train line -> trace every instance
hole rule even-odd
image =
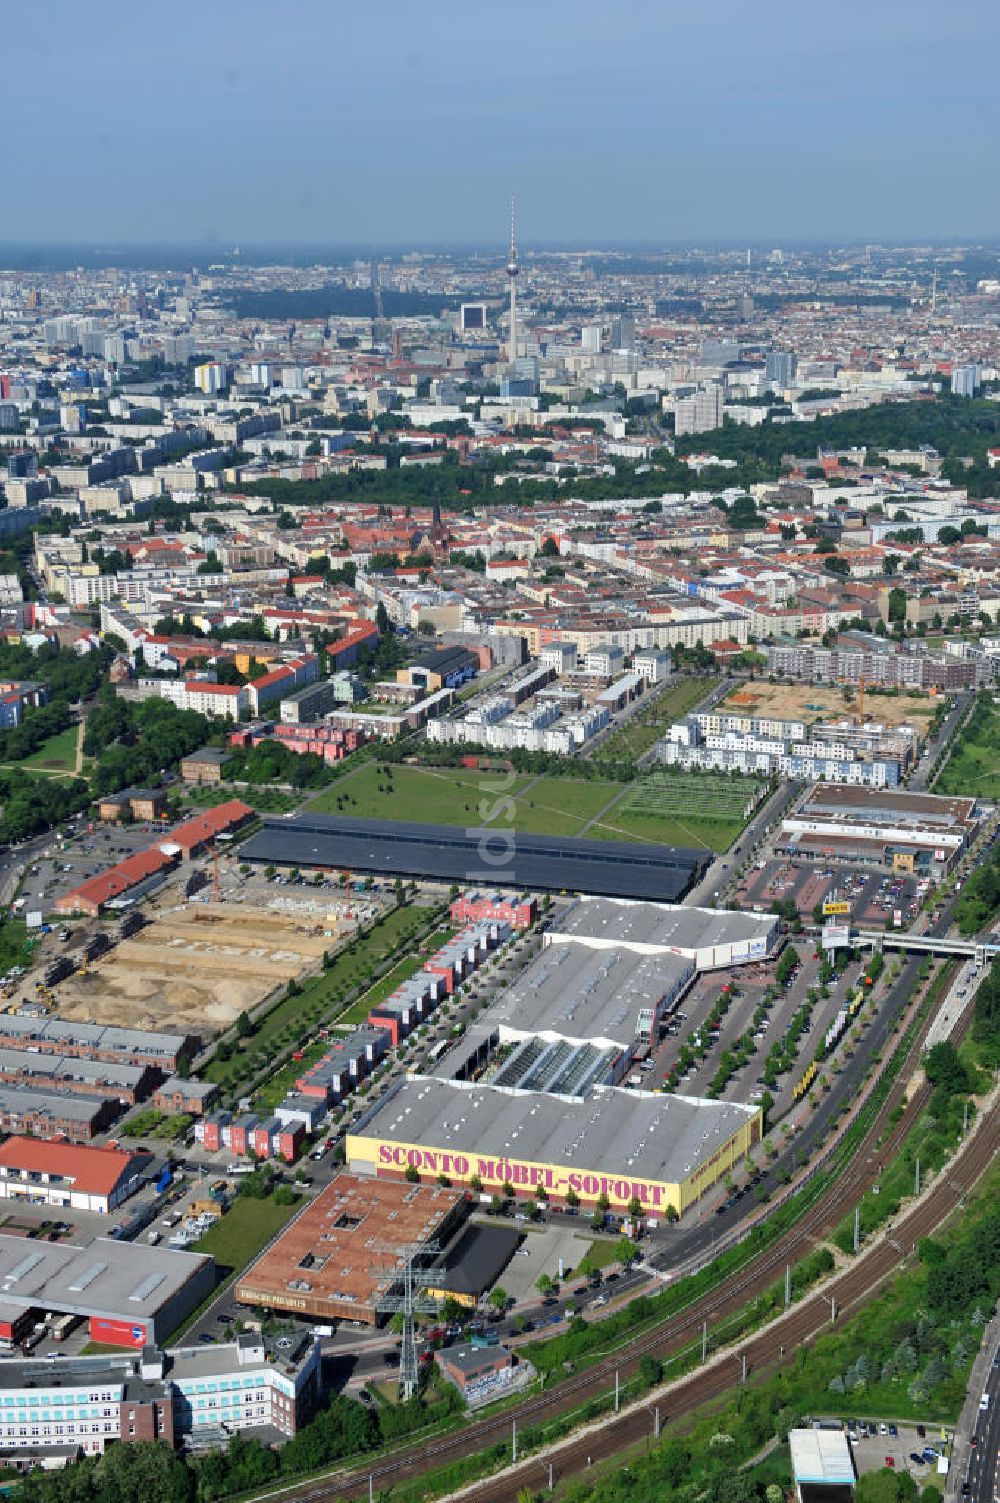
[[[560,1383],[555,1389],[530,1396],[514,1409],[467,1423],[462,1429],[432,1438],[319,1482],[283,1489],[272,1495],[293,1503],[330,1503],[376,1492],[501,1442],[510,1443],[512,1418],[521,1428],[545,1422],[609,1390],[617,1374],[626,1381],[646,1354],[665,1360],[692,1344],[707,1321],[710,1330],[774,1284],[788,1266],[815,1250],[878,1179],[882,1166],[896,1154],[916,1117],[930,1101],[931,1089],[925,1081],[914,1091],[900,1120],[885,1129],[919,1063],[928,1018],[911,1043],[895,1080],[860,1142],[850,1171],[843,1171],[774,1245],[682,1311],[622,1344],[620,1350]],[[989,1163],[998,1124],[995,1109],[927,1197],[897,1224],[892,1236],[875,1244],[827,1286],[842,1313],[861,1303],[901,1262],[901,1251],[942,1222]],[[815,1337],[830,1324],[830,1299],[804,1298],[759,1335],[739,1342],[751,1371],[779,1360],[782,1352]],[[557,1476],[568,1475],[640,1441],[650,1431],[651,1414],[645,1409],[609,1418],[587,1436],[568,1439],[551,1453]],[[734,1369],[715,1361],[679,1380],[668,1399],[671,1419],[733,1388]],[[538,1486],[542,1475],[538,1458],[527,1460],[516,1470],[465,1489],[479,1503],[512,1498],[522,1486]],[[956,1041],[967,1029],[973,1013],[970,1001],[955,1030]]]

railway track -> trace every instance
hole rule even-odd
[[[893,1157],[932,1092],[925,1081],[916,1089],[902,1118],[885,1131],[894,1109],[904,1098],[908,1082],[918,1064],[929,1019],[924,1020],[893,1083],[859,1145],[851,1172],[844,1171],[775,1244],[684,1310],[622,1344],[620,1350],[546,1392],[532,1395],[511,1411],[470,1422],[457,1431],[427,1439],[410,1450],[396,1452],[322,1481],[281,1490],[273,1495],[292,1503],[330,1503],[376,1492],[510,1439],[512,1418],[521,1428],[545,1422],[612,1388],[616,1371],[623,1382],[634,1372],[644,1354],[667,1359],[690,1345],[707,1321],[710,1330],[774,1284],[785,1270],[827,1238],[879,1176],[882,1165]],[[900,1265],[896,1243],[905,1248],[943,1220],[989,1162],[999,1123],[995,1110],[924,1202],[898,1223],[893,1237],[872,1247],[828,1286],[841,1312],[849,1311]],[[552,1456],[557,1476],[566,1476],[637,1442],[650,1431],[650,1415],[645,1409],[606,1420],[600,1429],[579,1440],[568,1439]],[[807,1298],[790,1308],[769,1331],[739,1343],[752,1371],[780,1359],[780,1348],[801,1344],[830,1326],[830,1304]],[[680,1380],[670,1399],[670,1417],[675,1417],[732,1388],[735,1375],[729,1367],[712,1364]],[[542,1476],[538,1459],[529,1459],[514,1471],[469,1487],[466,1492],[479,1503],[513,1498],[522,1486],[537,1486]],[[956,1028],[956,1037],[963,1035],[972,1020],[971,1001]]]

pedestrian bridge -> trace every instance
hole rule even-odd
[[[851,928],[851,943],[863,947],[869,947],[877,951],[894,950],[912,954],[926,954],[955,957],[973,961],[977,967],[983,968],[995,957],[1000,954],[1000,941],[983,942],[974,940],[963,940],[929,934],[918,935],[892,931]]]

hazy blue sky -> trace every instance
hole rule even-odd
[[[1000,7],[998,0],[814,0],[509,0],[503,5],[471,0],[102,0],[7,0],[3,7],[3,158],[0,236],[2,240],[181,240],[415,243],[503,240],[508,194],[517,192],[523,243],[989,237],[1000,236],[1000,117],[996,109]]]

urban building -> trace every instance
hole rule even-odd
[[[433,1240],[445,1242],[464,1219],[467,1209],[463,1193],[434,1184],[420,1185],[341,1173],[323,1189],[236,1282],[234,1295],[240,1303],[312,1317],[323,1321],[348,1320],[375,1327],[379,1320],[378,1300],[395,1290],[400,1280],[397,1271],[410,1247]]]

